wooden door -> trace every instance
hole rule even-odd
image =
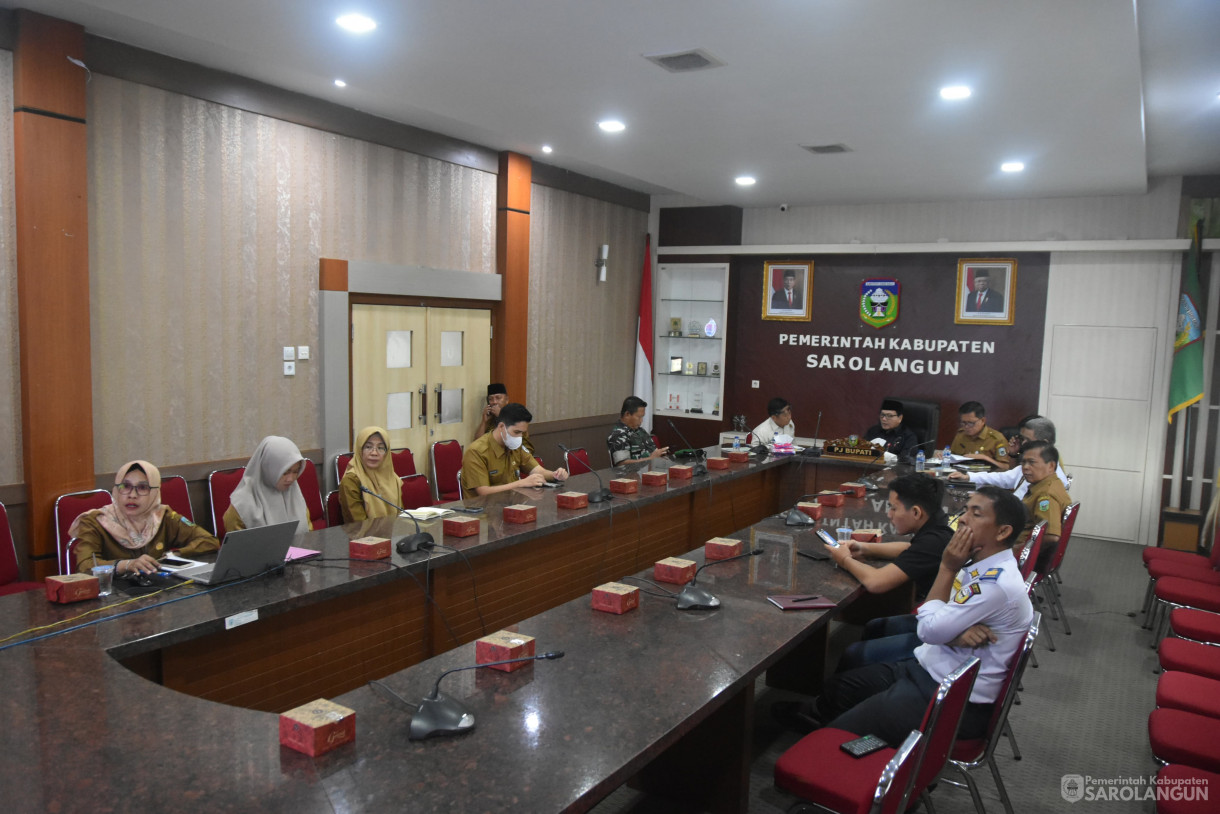
[[[473,436],[486,401],[486,388],[490,375],[490,311],[452,308],[429,308],[428,313],[428,341],[427,348],[429,391],[429,443],[456,438],[465,448]]]

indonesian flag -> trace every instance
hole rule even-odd
[[[651,433],[652,427],[652,395],[653,371],[653,334],[651,262],[650,237],[646,236],[645,253],[639,307],[633,390],[633,394],[649,403],[650,409],[646,410],[642,427]]]

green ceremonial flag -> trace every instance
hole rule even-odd
[[[1192,224],[1191,234],[1192,242],[1187,264],[1182,276],[1178,314],[1174,342],[1174,352],[1170,384],[1168,419],[1171,424],[1175,413],[1202,399],[1204,375],[1200,288],[1198,274],[1198,264],[1201,246],[1199,234],[1199,222]]]

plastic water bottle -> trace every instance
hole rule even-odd
[[[924,472],[926,468],[926,456],[922,448],[917,451],[915,459],[915,472]]]
[[[948,473],[951,468],[950,460],[951,456],[951,449],[948,444],[944,449],[942,455],[942,462],[941,466],[942,472]]]
[[[736,451],[740,450],[741,443],[740,440],[740,436],[734,435],[733,448]]]

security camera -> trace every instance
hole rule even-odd
[[[787,212],[789,207],[788,204],[784,203],[786,204],[780,204],[778,209],[782,212]]]

